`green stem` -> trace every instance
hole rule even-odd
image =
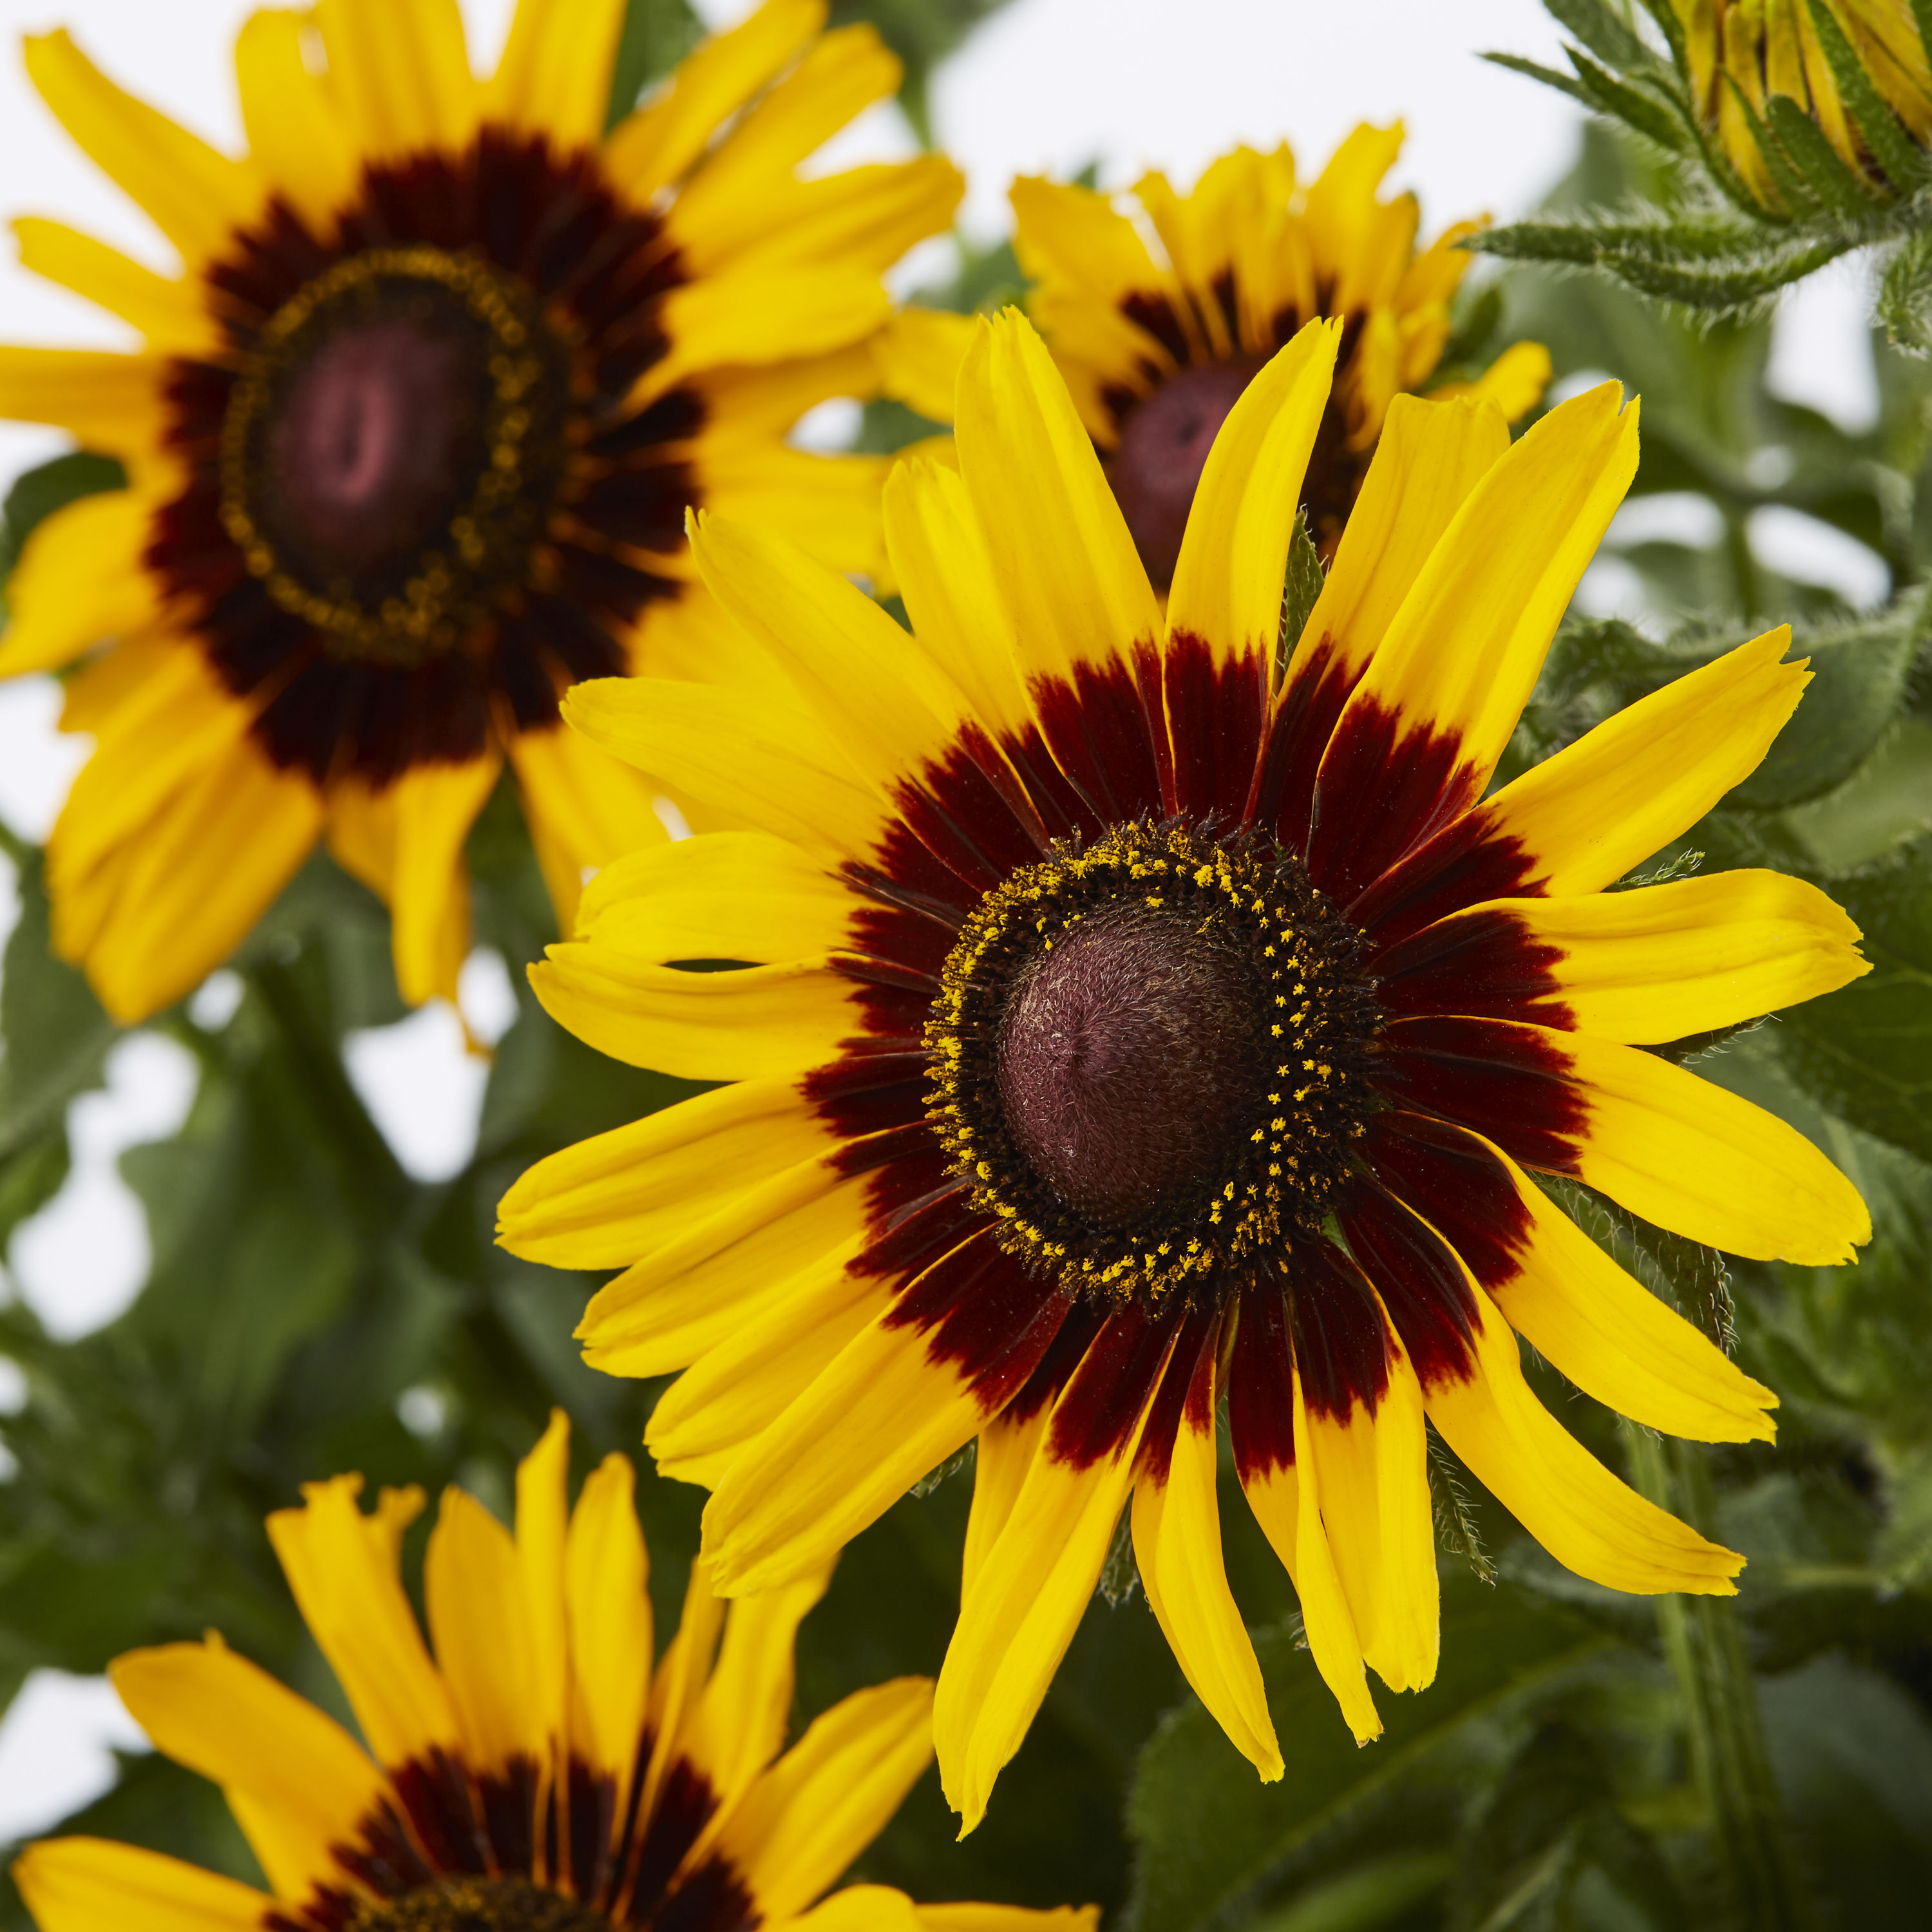
[[[309,1009],[295,976],[284,964],[265,960],[250,968],[248,976],[274,1023],[301,1078],[301,1090],[318,1118],[326,1145],[332,1149],[344,1167],[349,1197],[380,1220],[391,1221],[410,1192],[411,1184],[348,1078],[333,1039]]]
[[[1794,1856],[1790,1832],[1769,1763],[1754,1677],[1744,1650],[1734,1598],[1667,1594],[1656,1599],[1660,1636],[1685,1707],[1692,1777],[1706,1796],[1726,1878],[1745,1932],[1810,1932],[1816,1922]],[[1666,1439],[1633,1427],[1628,1433],[1631,1473],[1639,1490],[1708,1536],[1714,1530],[1715,1498],[1706,1452],[1698,1444]]]
[[[1761,572],[1749,542],[1745,510],[1726,507],[1725,512],[1725,545],[1733,578],[1735,590],[1740,614],[1748,622],[1757,617],[1762,604]]]

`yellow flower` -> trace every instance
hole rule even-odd
[[[26,45],[34,81],[82,147],[146,209],[187,265],[170,280],[52,221],[18,224],[23,260],[140,328],[140,354],[0,349],[0,414],[54,423],[126,464],[128,487],[73,506],[35,532],[13,578],[0,675],[58,668],[112,641],[70,683],[64,724],[98,741],[50,844],[55,939],[119,1019],[136,1021],[188,992],[232,949],[318,840],[392,904],[398,983],[412,1002],[451,991],[468,940],[465,835],[508,759],[565,929],[586,869],[663,836],[646,782],[558,727],[558,696],[575,679],[644,668],[677,677],[717,670],[732,634],[693,586],[681,520],[689,502],[773,521],[839,568],[878,569],[879,461],[808,456],[784,445],[802,410],[872,384],[869,342],[890,312],[880,274],[908,245],[950,220],[960,179],[939,157],[802,181],[796,164],[898,78],[898,64],[868,26],[820,35],[826,0],[776,0],[694,52],[653,101],[604,135],[622,0],[522,0],[496,75],[472,79],[456,0],[326,0],[312,16],[265,10],[244,25],[236,53],[248,154],[223,156],[107,82],[60,32]]]
[[[360,1510],[358,1476],[306,1486],[304,1505],[271,1516],[268,1532],[308,1626],[340,1682],[370,1750],[332,1718],[210,1636],[124,1655],[111,1670],[123,1702],[164,1753],[219,1784],[269,1883],[267,1893],[148,1850],[83,1837],[40,1841],[22,1856],[14,1876],[42,1932],[606,1932],[626,1927],[727,1932],[795,1924],[803,1932],[1094,1932],[1097,1912],[966,1904],[920,1906],[891,1887],[862,1884],[824,1895],[890,1818],[931,1757],[931,1681],[909,1677],[856,1693],[819,1717],[784,1755],[797,1625],[824,1594],[824,1568],[754,1604],[728,1608],[694,1567],[680,1628],[654,1670],[647,1554],[633,1509],[631,1465],[614,1454],[586,1481],[574,1513],[567,1508],[568,1426],[560,1412],[518,1472],[514,1536],[465,1492],[448,1490],[425,1556],[424,1592],[435,1660],[424,1645],[398,1574],[399,1543],[424,1502],[420,1490],[384,1490],[373,1515]]]
[[[646,1438],[665,1473],[711,1486],[704,1546],[727,1594],[787,1587],[976,1437],[962,1602],[935,1704],[941,1778],[970,1827],[1029,1725],[1098,1578],[1124,1508],[1150,1601],[1192,1688],[1265,1778],[1282,1768],[1254,1655],[1222,1572],[1216,1496],[1216,1414],[1226,1400],[1236,1468],[1259,1522],[1294,1579],[1315,1660],[1360,1739],[1379,1730],[1364,1665],[1400,1690],[1433,1677],[1438,1621],[1423,1418],[1558,1561],[1616,1589],[1728,1593],[1741,1562],[1627,1489],[1548,1415],[1522,1378],[1514,1330],[1584,1390],[1648,1426],[1717,1442],[1770,1437],[1772,1396],[1582,1235],[1531,1176],[1570,1175],[1658,1226],[1743,1256],[1840,1262],[1870,1228],[1850,1184],[1792,1128],[1646,1046],[1716,1029],[1838,986],[1864,970],[1851,921],[1814,887],[1761,870],[1606,892],[1756,766],[1807,682],[1776,630],[1654,694],[1486,797],[1557,623],[1636,465],[1636,410],[1609,383],[1558,408],[1514,444],[1492,403],[1396,398],[1324,589],[1282,676],[1274,672],[1289,531],[1342,332],[1311,324],[1258,374],[1228,414],[1204,471],[1163,615],[1066,385],[1030,326],[982,323],[958,388],[957,472],[927,459],[902,465],[886,488],[886,542],[916,635],[779,537],[706,518],[694,544],[706,581],[775,660],[755,706],[644,680],[579,686],[566,714],[614,753],[669,772],[742,825],[622,860],[588,889],[577,932],[532,976],[550,1012],[606,1053],[724,1086],[540,1162],[504,1198],[504,1244],[560,1267],[620,1268],[580,1328],[592,1364],[620,1376],[686,1372],[659,1399]],[[664,963],[706,958],[770,963],[699,974]]]
[[[1213,439],[1235,398],[1266,361],[1312,318],[1330,316],[1344,323],[1336,382],[1304,483],[1304,506],[1324,556],[1331,555],[1394,396],[1406,392],[1485,394],[1513,421],[1539,401],[1551,373],[1547,350],[1527,342],[1508,349],[1475,383],[1431,384],[1450,333],[1449,304],[1472,258],[1456,245],[1483,224],[1459,223],[1418,252],[1418,205],[1412,193],[1381,201],[1376,190],[1400,151],[1403,129],[1358,125],[1316,178],[1298,191],[1294,158],[1286,143],[1266,154],[1241,146],[1215,161],[1184,197],[1158,172],[1142,177],[1127,205],[1084,188],[1024,178],[1012,188],[1016,252],[1034,287],[1028,303],[1096,448],[1155,589],[1170,583],[1192,496]],[[956,373],[970,338],[970,319],[910,310],[889,327],[880,353],[890,387],[929,416],[950,420]]]
[[[1696,112],[1750,192],[1768,207],[1778,208],[1782,201],[1742,101],[1762,118],[1772,96],[1788,97],[1815,122],[1842,161],[1876,188],[1895,190],[1853,126],[1818,29],[1816,14],[1826,8],[1877,95],[1922,148],[1932,140],[1932,71],[1908,0],[1672,0],[1683,32],[1689,80]]]

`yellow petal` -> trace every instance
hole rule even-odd
[[[571,1733],[574,1750],[617,1786],[617,1816],[622,1816],[642,1736],[651,1680],[654,1639],[646,1550],[634,1510],[634,1472],[628,1458],[614,1452],[586,1478],[569,1525],[564,1570],[573,1686]]]
[[[1030,722],[1027,700],[1016,674],[1016,646],[1012,627],[963,477],[957,469],[928,458],[914,458],[896,463],[884,488],[884,532],[893,572],[920,646],[950,674],[980,722],[998,739],[1022,734]]]
[[[941,1673],[934,1708],[934,1732],[945,1796],[962,1818],[962,1836],[981,1822],[998,1773],[1020,1746],[1090,1598],[1133,1481],[1135,1462],[1166,1358],[1151,1364],[1145,1398],[1120,1448],[1093,1464],[1079,1467],[1056,1456],[1050,1421],[1002,1531],[980,1562],[972,1589],[965,1594]],[[1054,1404],[1052,1415],[1084,1399],[1088,1389],[1078,1370]]]
[[[885,611],[841,574],[813,560],[780,536],[712,517],[700,516],[692,541],[698,567],[720,603],[772,652],[862,777],[888,800],[922,763],[951,748],[966,706],[956,684]]]
[[[341,1684],[372,1750],[384,1765],[398,1766],[435,1748],[456,1750],[459,1737],[452,1701],[423,1644],[398,1572],[400,1538],[422,1507],[421,1491],[384,1490],[375,1512],[365,1516],[357,1504],[361,1478],[341,1476],[304,1486],[304,1505],[274,1512],[266,1520],[268,1534],[304,1620]]]
[[[850,1268],[863,1244],[856,1240],[799,1269],[775,1294],[722,1340],[705,1352],[658,1401],[645,1437],[662,1474],[715,1490],[787,1410],[890,1304],[890,1292],[882,1284]]]
[[[160,354],[131,355],[102,352],[0,346],[0,418],[49,424],[68,430],[88,448],[132,458],[158,448],[168,425],[163,392],[170,358]]]
[[[1547,1035],[1571,1060],[1571,1078],[1588,1097],[1590,1124],[1577,1163],[1580,1178],[1645,1219],[1706,1244],[1754,1258],[1824,1266],[1853,1259],[1853,1249],[1871,1238],[1870,1218],[1854,1186],[1811,1142],[1784,1120],[1724,1088],[1653,1054],[1576,1034]]]
[[[1778,1406],[1775,1395],[1748,1376],[1698,1329],[1620,1268],[1500,1149],[1483,1144],[1502,1166],[1527,1216],[1527,1228],[1510,1246],[1510,1274],[1484,1282],[1491,1298],[1514,1328],[1560,1372],[1587,1394],[1638,1424],[1676,1436],[1704,1441],[1773,1440],[1776,1433],[1766,1411]]]
[[[1312,1660],[1358,1744],[1378,1737],[1383,1728],[1366,1681],[1362,1645],[1323,1516],[1323,1496],[1312,1448],[1305,1399],[1299,1375],[1290,1375],[1296,1457],[1292,1467],[1251,1474],[1243,1484],[1256,1520],[1294,1583]]]
[[[1708,1541],[1620,1481],[1552,1418],[1522,1379],[1516,1338],[1479,1288],[1470,1282],[1478,1312],[1473,1372],[1466,1381],[1447,1376],[1425,1391],[1429,1416],[1474,1474],[1554,1558],[1574,1572],[1611,1588],[1642,1594],[1678,1592],[1731,1595],[1744,1558]]]
[[[1042,1910],[1007,1905],[964,1902],[940,1905],[918,1905],[914,1910],[926,1932],[1097,1932],[1100,1911],[1096,1906],[1064,1906]]]
[[[1046,1426],[1049,1412],[1043,1406],[1024,1419],[1016,1419],[1010,1409],[991,1419],[977,1438],[973,1496],[964,1551],[961,1589],[962,1599],[970,1594],[986,1558],[1008,1522]]]
[[[1534,867],[1531,875],[1552,896],[1586,893],[1601,889],[1681,834],[1758,766],[1810,678],[1804,660],[1781,662],[1790,642],[1789,627],[1780,626],[1623,709],[1570,746],[1532,768],[1478,808],[1479,828],[1490,836],[1520,841]]]
[[[848,887],[791,844],[759,832],[716,832],[639,850],[607,866],[586,889],[578,913],[578,935],[644,959],[662,962],[724,958],[760,962],[821,954],[845,944],[859,903]]]
[[[661,326],[670,344],[664,356],[652,368],[639,395],[661,394],[694,372],[742,363],[760,364],[823,353],[860,341],[883,324],[891,312],[890,299],[874,272],[857,264],[803,266],[754,262],[675,288],[661,304]]]
[[[563,9],[542,0],[518,0],[506,47],[495,75],[486,89],[486,112],[489,120],[546,138],[560,149],[594,146],[603,136],[616,55],[626,10],[625,0],[586,0]]]
[[[949,424],[952,420],[959,372],[974,336],[974,316],[910,306],[898,311],[870,344],[882,392],[934,422]]]
[[[190,280],[165,278],[101,242],[58,222],[34,217],[20,217],[13,223],[21,266],[93,302],[141,330],[154,350],[177,355],[206,356],[220,346],[220,333]]]
[[[1369,880],[1408,842],[1480,797],[1533,687],[1556,625],[1630,482],[1636,461],[1636,404],[1620,410],[1621,390],[1607,383],[1551,412],[1483,472],[1448,526],[1396,612],[1337,724],[1318,776],[1317,846],[1335,854],[1358,890]],[[1363,843],[1355,826],[1322,824],[1322,810],[1350,818],[1366,788],[1383,788],[1391,759],[1417,768],[1385,835]]]
[[[1159,620],[1151,588],[1090,441],[1041,340],[1024,318],[1011,310],[996,322],[982,323],[960,377],[957,436],[960,465],[1011,621],[1022,678],[1070,676],[1076,664],[1111,667],[1157,635]]]
[[[345,1875],[333,1849],[355,1844],[389,1790],[382,1774],[340,1724],[213,1636],[203,1644],[179,1643],[127,1653],[110,1665],[110,1676],[130,1714],[167,1756],[220,1784],[237,1807],[251,1846],[276,1892],[284,1899],[302,1899],[319,1885],[341,1886]]]
[[[1513,422],[1540,403],[1552,377],[1552,364],[1549,351],[1540,343],[1522,342],[1512,345],[1493,362],[1474,384],[1474,392],[1495,404],[1508,420]]]
[[[314,17],[322,34],[331,78],[360,153],[376,160],[397,160],[426,149],[454,150],[465,145],[476,130],[481,93],[471,75],[458,0],[411,0],[400,6],[391,0],[318,0]]]
[[[714,442],[698,460],[696,493],[718,517],[740,525],[763,525],[782,533],[806,554],[838,571],[862,574],[878,585],[889,574],[880,521],[880,498],[890,460],[868,455],[830,455],[782,447],[730,448]]]
[[[1768,870],[1751,869],[1698,877],[1613,894],[1489,901],[1439,922],[1407,946],[1449,963],[1456,952],[1504,931],[1512,953],[1528,947],[1553,985],[1540,997],[1568,1012],[1534,1016],[1607,1041],[1658,1043],[1726,1027],[1834,990],[1870,970],[1856,951],[1859,932],[1846,914],[1815,886]],[[1460,976],[1477,1000],[1468,1012],[1498,1010],[1484,999],[1486,979],[1478,965]]]
[[[536,1650],[516,1544],[509,1532],[476,1499],[453,1486],[446,1490],[424,1559],[424,1587],[429,1624],[438,1664],[464,1739],[466,1762],[478,1771],[502,1775],[518,1757],[539,1764],[548,1742],[537,1694]]]
[[[632,1064],[693,1079],[742,1079],[801,1074],[835,1058],[841,1040],[863,1030],[855,983],[814,960],[702,974],[646,963],[599,943],[578,942],[554,946],[530,970],[530,982],[547,1012],[599,1052]]]
[[[275,1902],[254,1888],[160,1853],[106,1840],[72,1837],[39,1841],[25,1850],[11,1870],[25,1904],[42,1932],[125,1932],[137,1924],[145,1932],[261,1932]]]
[[[578,1330],[589,1364],[611,1375],[649,1376],[682,1369],[760,1322],[786,1299],[795,1280],[836,1251],[854,1252],[868,1220],[868,1175],[842,1180],[830,1160],[814,1159],[729,1198],[720,1211],[694,1216],[692,1223],[604,1286],[591,1300]]]
[[[719,125],[789,62],[824,24],[826,0],[768,0],[734,29],[706,41],[680,66],[664,97],[627,119],[607,144],[606,166],[613,179],[640,203],[647,202],[657,188],[680,177],[702,152]]]
[[[832,863],[868,853],[884,824],[876,796],[857,778],[844,752],[819,719],[781,689],[754,698],[737,690],[650,678],[593,680],[574,686],[562,700],[566,720],[609,752],[716,811],[727,823],[765,830]]]
[[[302,50],[308,21],[297,11],[263,8],[244,21],[235,46],[238,90],[251,158],[264,177],[318,232],[327,234],[356,190],[362,157],[340,112],[330,78],[310,72]]]
[[[536,1721],[539,1736],[560,1751],[565,1739],[570,1665],[564,1587],[565,1550],[568,1516],[566,1496],[569,1452],[569,1425],[563,1410],[554,1408],[542,1437],[518,1465],[516,1476],[515,1530],[518,1564],[530,1632]]]
[[[511,1252],[560,1268],[626,1266],[677,1232],[707,1208],[796,1163],[831,1151],[831,1138],[789,1080],[738,1083],[710,1092],[559,1151],[527,1170],[500,1204],[500,1238]]]
[[[1265,1783],[1280,1778],[1283,1767],[1257,1659],[1227,1581],[1219,1524],[1216,1486],[1215,1350],[1219,1326],[1208,1331],[1201,1347],[1163,1479],[1144,1471],[1136,1484],[1132,1507],[1132,1532],[1138,1568],[1150,1604],[1190,1687]]]
[[[142,554],[149,537],[156,502],[144,491],[122,489],[82,499],[49,516],[33,530],[6,584],[8,625],[0,645],[0,676],[61,668],[103,641],[123,638],[153,626],[160,614],[157,587],[143,567]]]
[[[237,229],[257,214],[262,191],[253,167],[220,154],[154,110],[114,86],[79,51],[64,29],[25,40],[22,55],[29,76],[47,104],[82,149],[148,214],[194,269],[232,249]]]
[[[1169,632],[1190,632],[1206,641],[1217,664],[1252,652],[1264,692],[1272,681],[1287,554],[1307,462],[1328,401],[1340,339],[1340,324],[1312,322],[1243,391],[1215,438],[1194,496],[1168,600]]]
[[[800,1623],[824,1596],[832,1574],[828,1564],[785,1588],[735,1602],[729,1607],[717,1660],[683,1736],[686,1754],[718,1796],[721,1814],[728,1810],[780,1752],[790,1713],[795,1681],[794,1645]]]
[[[580,735],[560,726],[545,730],[518,732],[510,741],[509,755],[524,799],[524,809],[562,932],[568,933],[575,919],[584,874],[641,847],[662,845],[668,836],[652,807],[651,788],[641,776]]]
[[[987,1419],[988,1404],[956,1365],[929,1356],[926,1335],[914,1327],[896,1325],[886,1312],[859,1331],[768,1428],[735,1459],[704,1514],[704,1548],[721,1590],[736,1596],[773,1587],[818,1565],[871,1523],[923,1476],[971,1441]]]
[[[454,1001],[458,975],[470,949],[470,894],[464,849],[470,827],[490,796],[501,767],[501,757],[494,752],[464,764],[418,765],[408,770],[392,787],[397,844],[392,888],[392,942],[398,988],[406,1001],[416,1005],[439,995]]]
[[[1330,313],[1342,313],[1352,306],[1367,306],[1358,283],[1364,272],[1356,266],[1370,250],[1378,218],[1384,211],[1376,198],[1376,190],[1400,153],[1406,130],[1399,121],[1384,128],[1360,123],[1344,138],[1309,189],[1304,215],[1319,269],[1335,288],[1330,300]]]
[[[883,1828],[932,1758],[932,1684],[927,1678],[905,1678],[854,1694],[816,1719],[799,1742],[752,1786],[721,1836],[721,1847],[742,1877],[765,1918],[782,1918],[801,1911],[832,1883]]]

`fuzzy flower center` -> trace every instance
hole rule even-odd
[[[1220,1295],[1244,1261],[1318,1228],[1370,1108],[1366,1058],[1378,1019],[1358,935],[1310,884],[1298,860],[1251,833],[1220,838],[1210,826],[1136,821],[1013,874],[975,909],[949,958],[926,1036],[934,1069],[929,1118],[959,1174],[998,1223],[1002,1244],[1078,1294],[1106,1298]]]
[[[331,656],[408,666],[450,650],[526,572],[564,473],[569,352],[517,283],[472,256],[414,246],[352,256],[306,286],[272,318],[234,392],[223,431],[223,520],[248,568],[280,606],[316,626]]]

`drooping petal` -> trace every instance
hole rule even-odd
[[[1466,1379],[1446,1378],[1424,1389],[1429,1416],[1474,1474],[1550,1553],[1572,1571],[1610,1588],[1641,1594],[1678,1590],[1692,1594],[1732,1594],[1744,1558],[1711,1543],[1621,1482],[1551,1417],[1522,1378],[1515,1336],[1494,1307],[1478,1294],[1474,1372]]]
[[[1179,1381],[1185,1395],[1171,1440],[1154,1440],[1144,1449],[1132,1503],[1132,1532],[1138,1570],[1151,1607],[1191,1688],[1236,1746],[1268,1782],[1280,1778],[1283,1767],[1257,1659],[1226,1576],[1216,1500],[1216,1364],[1220,1325],[1211,1323],[1204,1328],[1192,1360],[1176,1359],[1168,1372]]]
[[[1515,1328],[1564,1376],[1609,1407],[1647,1426],[1696,1440],[1772,1440],[1774,1432],[1766,1411],[1777,1402],[1696,1328],[1618,1266],[1500,1149],[1478,1136],[1423,1117],[1391,1110],[1373,1124],[1364,1152],[1377,1172],[1450,1245]]]
[[[82,499],[47,517],[31,534],[7,580],[8,623],[0,640],[0,677],[61,668],[102,643],[140,632],[155,622],[161,611],[155,588],[140,562],[156,502],[146,491],[124,490]]]
[[[494,788],[501,767],[501,758],[494,752],[464,764],[415,766],[392,788],[396,832],[396,852],[392,886],[393,950],[398,988],[407,1002],[416,1005],[439,995],[454,1001],[458,974],[470,947],[470,890],[464,848],[470,829]]]

